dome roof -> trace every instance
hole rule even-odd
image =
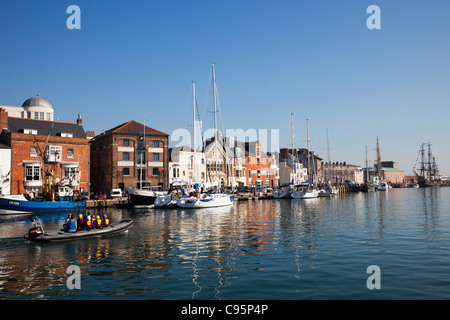
[[[38,96],[27,99],[22,105],[22,107],[30,107],[34,106],[52,108],[53,110],[53,107],[51,103],[47,100],[39,96],[39,94],[36,95]]]

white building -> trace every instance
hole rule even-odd
[[[195,153],[195,162],[194,159],[194,154],[193,149],[188,146],[182,146],[169,149],[169,185],[171,185],[175,182],[206,182],[206,164],[205,155],[203,152],[197,151]]]
[[[296,185],[300,184],[308,179],[308,173],[307,168],[304,168],[302,163],[296,161],[295,157],[290,154],[289,153],[288,158],[280,160],[279,167],[279,175],[280,179],[279,181],[280,185],[293,182],[295,186]]]
[[[11,170],[11,148],[2,141],[0,141],[0,193],[3,195],[9,195],[10,193]]]
[[[36,97],[29,98],[23,103],[21,107],[15,106],[0,106],[8,112],[8,116],[10,117],[25,118],[39,120],[47,120],[54,121],[54,109],[51,103],[47,100],[41,97],[37,93]]]

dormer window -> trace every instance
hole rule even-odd
[[[35,129],[24,129],[23,132],[24,130],[24,134],[30,134],[37,135],[37,130]]]
[[[62,132],[61,135],[61,137],[64,137],[73,138],[73,133],[66,133]]]

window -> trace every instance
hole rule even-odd
[[[145,169],[139,169],[138,167],[137,172],[137,179],[138,181],[145,180],[146,176],[145,175]]]
[[[25,180],[28,181],[37,181],[41,180],[40,173],[40,166],[37,164],[30,164],[25,167]]]
[[[257,177],[260,178],[261,178],[260,171],[261,170],[257,170]]]
[[[51,120],[50,115],[50,113],[46,113],[46,120]]]
[[[32,118],[32,116],[31,112],[28,111],[27,114],[27,118],[30,119]]]
[[[257,158],[257,165],[260,166],[260,158]]]
[[[129,140],[128,139],[124,139],[123,142],[123,146],[128,147],[129,145]]]
[[[144,140],[138,140],[138,149],[140,149],[141,150],[145,148],[144,145]]]
[[[129,161],[129,153],[127,152],[123,152],[123,155],[122,160],[125,161]]]
[[[156,153],[154,154],[153,155],[153,161],[155,162],[159,162],[159,155],[160,154]]]
[[[257,148],[257,156],[261,155],[260,154],[260,150],[261,149]]]
[[[71,148],[67,149],[67,158],[74,158],[74,149],[69,149]]]
[[[39,119],[39,112],[34,112],[34,119]]]
[[[79,171],[77,167],[63,167],[62,177],[65,181],[66,179],[70,181],[78,180],[78,173]]]
[[[44,120],[44,112],[39,112],[39,118],[40,120]]]
[[[123,168],[123,176],[129,176],[129,168]]]
[[[153,141],[153,147],[158,148],[159,146],[159,141]]]
[[[158,176],[159,174],[158,168],[153,168],[153,176]]]
[[[179,168],[175,167],[173,169],[173,178],[179,178]]]
[[[145,156],[145,152],[138,152],[137,155],[138,156],[137,161],[138,164],[144,164],[146,163]]]
[[[30,157],[37,157],[38,155],[37,147],[30,147]]]

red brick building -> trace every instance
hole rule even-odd
[[[120,188],[123,190],[136,187],[142,183],[143,186],[160,186],[164,189],[168,189],[168,134],[159,131],[132,120],[122,124],[94,137],[91,141],[91,190],[97,193],[102,192],[108,194],[112,188]]]
[[[90,146],[82,125],[82,121],[79,115],[76,123],[72,123],[55,121],[24,118],[8,117],[8,112],[4,109],[0,109],[0,128],[2,129],[1,138],[11,149],[10,194],[19,194],[33,191],[38,192],[42,191],[43,178],[46,171],[53,171],[56,182],[70,184],[75,189],[81,191],[89,191],[90,161]]]

